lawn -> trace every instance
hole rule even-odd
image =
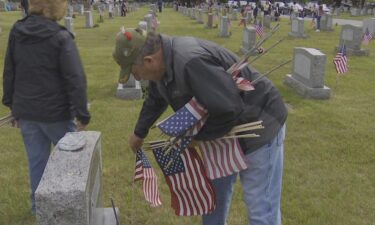
[[[337,76],[332,61],[335,54],[334,48],[339,42],[340,27],[335,27],[335,31],[315,33],[306,22],[305,29],[310,38],[306,39],[293,39],[288,37],[276,48],[255,62],[253,66],[263,73],[283,61],[293,58],[293,47],[308,47],[320,49],[327,57],[325,84],[332,89],[331,100],[310,100],[301,98],[291,89],[283,85],[284,76],[292,71],[290,64],[276,71],[270,77],[279,90],[290,109],[287,124],[287,138],[285,144],[285,165],[282,202],[283,222],[287,225],[375,225],[375,215],[375,93],[374,89],[375,85],[375,46],[374,42],[364,48],[370,48],[372,53],[369,57],[349,57],[349,73],[339,78],[338,86],[334,87]],[[151,208],[145,202],[139,184],[132,184],[135,157],[128,146],[127,139],[132,132],[143,101],[125,101],[115,98],[119,68],[111,57],[115,34],[119,31],[121,26],[135,27],[148,10],[146,6],[124,18],[107,19],[95,29],[84,29],[84,17],[78,16],[74,23],[77,43],[88,81],[88,98],[91,104],[92,121],[87,129],[98,131],[102,133],[103,179],[103,199],[106,207],[110,207],[110,197],[114,199],[116,205],[120,208],[121,224],[191,225],[200,223],[200,217],[177,217],[169,206],[170,200],[168,188],[159,168],[157,170],[163,206],[159,208]],[[0,225],[31,225],[36,223],[30,212],[28,174],[26,155],[19,130],[13,128],[5,127],[0,130]],[[170,35],[186,35],[199,37],[216,42],[237,53],[242,43],[242,28],[237,26],[238,21],[233,21],[231,29],[232,36],[228,38],[218,38],[218,29],[205,29],[203,25],[170,9],[165,9],[158,17],[161,22],[160,32]],[[242,201],[241,187],[237,182],[229,219],[229,225],[242,225],[247,223],[245,204]],[[4,30],[0,34],[0,61],[3,62],[9,31],[12,25],[20,16],[19,12],[0,13],[0,27]],[[284,36],[291,30],[288,20],[283,18],[279,32],[269,41],[264,44],[265,49]],[[8,109],[0,105],[0,117],[8,114]],[[158,132],[153,130],[147,140],[157,139]],[[4,68],[1,62],[0,71]],[[157,167],[154,160],[152,166]],[[153,156],[148,152],[149,159]],[[95,13],[95,22],[98,17]],[[165,115],[170,114],[170,109]]]

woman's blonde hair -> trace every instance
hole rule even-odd
[[[29,8],[30,14],[36,14],[41,15],[49,19],[56,21],[61,20],[64,16],[66,12],[67,8],[67,0],[29,0]]]

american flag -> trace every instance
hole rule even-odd
[[[203,156],[203,160],[207,175],[209,179],[215,179],[233,174],[234,172],[238,172],[247,168],[245,160],[244,154],[236,138],[230,139],[221,139],[212,141],[208,141],[200,142],[199,145],[201,152]]]
[[[215,193],[212,185],[206,176],[201,160],[194,148],[189,148],[187,149],[182,146],[180,147],[185,149],[177,156],[179,157],[173,159],[173,164],[168,166],[169,161],[173,158],[170,158],[177,153],[173,151],[179,151],[173,147],[170,154],[165,154],[161,147],[153,148],[153,152],[157,161],[165,176],[165,178],[171,193],[171,205],[174,210],[176,215],[181,216],[201,215],[210,213],[214,210],[216,206]]]
[[[149,202],[152,207],[156,207],[161,205],[160,195],[159,194],[157,181],[157,177],[153,168],[152,167],[143,150],[137,150],[136,157],[136,164],[134,177],[134,181],[138,181],[142,180],[143,182],[143,191],[146,201]]]
[[[259,22],[259,23],[255,25],[256,32],[260,38],[261,37],[262,37],[264,33],[264,29],[261,22]]]
[[[363,44],[368,45],[369,43],[373,37],[371,33],[369,31],[368,27],[367,27],[365,32],[363,36],[363,40],[362,42]]]
[[[348,71],[347,58],[346,53],[346,49],[345,45],[342,45],[340,48],[339,52],[336,55],[333,61],[334,65],[335,65],[337,73],[339,74],[343,74],[347,72]]]
[[[180,109],[174,114],[166,119],[157,124],[157,126],[161,131],[169,136],[179,136],[185,134],[185,132],[195,125],[199,121],[207,114],[207,110],[205,110],[193,97],[185,106]]]
[[[214,179],[229,175],[247,168],[242,150],[236,138],[229,139],[217,139],[201,143],[199,146],[203,156],[203,161],[206,168],[207,174],[210,179]],[[183,136],[180,144],[188,146],[192,139],[189,135],[193,136],[193,135],[197,134],[204,124],[208,115],[207,110],[193,97],[185,106],[169,118],[174,118],[175,121],[181,121],[174,117],[186,117],[185,120],[194,122],[190,123],[188,127],[182,127],[181,123],[179,125],[182,131],[180,132]],[[182,111],[191,106],[201,112],[199,120],[191,114],[181,113]],[[185,147],[180,148],[176,147],[177,153],[173,155],[176,157]],[[166,129],[172,129],[169,125]],[[189,111],[197,111],[192,109]],[[242,80],[244,83],[246,80]],[[241,79],[236,80],[240,81]]]

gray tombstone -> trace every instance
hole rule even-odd
[[[330,88],[324,85],[325,70],[326,62],[326,55],[316,49],[310,48],[295,47],[294,50],[294,56],[292,74],[287,74],[284,82],[287,86],[291,87],[296,90],[298,94],[299,94],[305,98],[322,99],[329,99],[331,94]]]
[[[241,45],[240,51],[244,54],[246,54],[248,52],[255,46],[256,42],[256,31],[254,27],[250,26],[246,26],[246,27],[243,32],[243,38],[242,47]]]
[[[320,23],[320,30],[325,31],[333,31],[333,19],[332,14],[326,13],[322,15]]]
[[[140,21],[138,24],[138,28],[143,29],[141,30],[147,31],[147,22],[143,21]]]
[[[207,23],[205,27],[208,28],[213,28],[213,14],[212,13],[208,13],[207,22]]]
[[[366,8],[362,8],[360,11],[360,15],[363,16],[365,16],[367,13],[367,9]]]
[[[109,19],[113,19],[114,17],[114,5],[113,4],[109,4],[108,7],[108,9]]]
[[[360,9],[358,8],[351,8],[350,10],[351,16],[360,16]]]
[[[102,191],[101,183],[102,177],[102,166],[100,132],[89,131],[87,132],[79,132],[67,133],[59,142],[52,152],[39,185],[35,193],[36,203],[36,216],[38,225],[116,225],[116,220],[114,212],[112,208],[103,208]],[[81,149],[76,149],[75,146],[82,147]],[[118,208],[115,213],[118,214]]]
[[[340,14],[341,8],[335,8],[334,10],[334,14],[335,16],[339,16]]]
[[[253,14],[252,11],[248,11],[246,14],[246,21],[247,25],[248,23],[252,23],[251,22],[253,18],[252,19]],[[256,22],[257,21],[253,22],[256,23]]]
[[[71,17],[65,17],[64,20],[65,27],[66,27],[68,31],[74,35],[75,35],[74,30],[74,19]]]
[[[85,14],[86,24],[86,28],[92,28],[94,26],[92,12],[90,11],[85,11],[84,14]]]
[[[153,27],[152,29],[152,22],[153,18],[152,14],[146,14],[148,15],[144,16],[144,20],[147,24],[147,32],[148,32],[152,31]]]
[[[196,9],[195,8],[191,8],[190,11],[190,18],[193,20],[197,19],[196,18]]]
[[[229,37],[230,35],[229,27],[230,23],[229,18],[226,16],[222,16],[220,19],[221,23],[220,21],[219,37]]]
[[[343,44],[346,46],[346,51],[348,55],[367,56],[369,55],[369,49],[361,49],[362,37],[363,39],[362,27],[348,24],[346,24],[342,26],[342,28],[340,38],[339,46],[336,47],[337,52]]]
[[[116,96],[117,97],[121,99],[128,100],[137,100],[142,99],[143,95],[141,87],[140,82],[135,80],[133,76],[130,76],[129,79],[126,84],[119,84],[117,89]]]
[[[269,29],[271,29],[271,16],[269,15],[265,15],[263,18],[263,26]]]
[[[83,4],[79,4],[78,7],[78,11],[79,15],[83,16],[84,14],[84,5]]]
[[[373,14],[373,10],[375,9],[371,8],[368,8],[367,13],[367,15],[372,15]]]
[[[366,28],[368,28],[369,31],[374,37],[375,33],[375,18],[367,18],[369,19],[364,19],[363,22],[363,33],[366,32]]]
[[[120,5],[115,5],[114,8],[114,12],[113,10],[114,16],[121,16],[121,10]]]
[[[292,18],[291,28],[291,32],[288,33],[289,36],[297,38],[308,38],[308,35],[304,34],[304,20],[301,18],[294,18],[293,20]]]
[[[67,17],[73,17],[74,11],[74,10],[73,6],[69,4],[67,8]]]
[[[197,12],[196,20],[198,24],[204,24],[203,18],[203,14],[202,9],[198,9]]]
[[[6,3],[5,2],[1,0],[0,3],[0,12],[4,12],[6,9],[5,10]]]

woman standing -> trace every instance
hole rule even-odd
[[[5,58],[3,80],[3,104],[11,109],[13,115],[20,128],[28,158],[31,189],[32,212],[35,213],[35,199],[34,195],[44,171],[51,151],[51,144],[56,145],[59,140],[68,132],[84,130],[91,118],[87,108],[86,89],[86,79],[77,48],[73,39],[73,35],[62,26],[57,23],[64,15],[67,10],[67,0],[29,0],[29,9],[30,15],[23,19],[16,22],[10,32],[7,50]],[[73,121],[75,117],[77,121],[75,126]]]

